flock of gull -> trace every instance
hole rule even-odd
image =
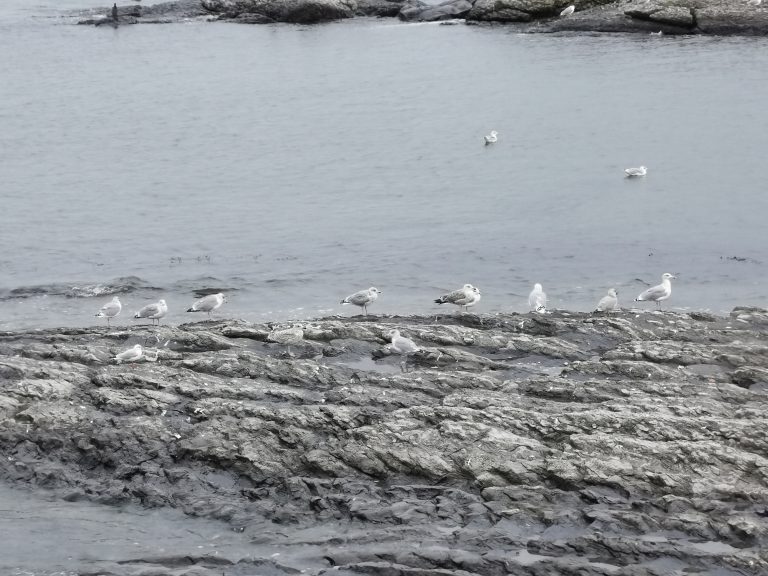
[[[470,284],[464,284],[461,288],[444,294],[433,300],[438,304],[452,304],[464,310],[476,305],[481,299],[480,289]],[[670,280],[676,278],[673,274],[663,273],[661,283],[642,292],[634,300],[655,302],[660,309],[662,302],[670,297],[672,289]],[[409,355],[419,352],[418,346],[411,340],[403,335],[397,330],[393,330],[388,333],[391,342],[390,351],[404,357],[401,367],[404,371]],[[378,299],[382,291],[375,287],[371,287],[354,293],[339,301],[343,305],[353,305],[362,309],[363,315],[367,316],[368,307]],[[226,302],[223,292],[206,296],[194,302],[187,312],[206,312],[209,316]],[[167,314],[168,307],[164,299],[145,306],[133,315],[135,319],[150,319],[153,325]],[[528,296],[528,303],[531,311],[539,313],[547,313],[547,296],[540,283],[536,283]],[[612,287],[598,302],[594,312],[610,313],[619,310],[618,291]],[[115,356],[116,363],[137,361],[145,357],[150,360],[157,360],[157,351],[151,359],[139,343]],[[96,316],[106,318],[108,323],[122,312],[122,304],[116,295],[98,311]],[[271,341],[291,344],[300,341],[303,337],[303,331],[299,329],[288,329]]]

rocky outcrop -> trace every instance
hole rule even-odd
[[[355,0],[201,0],[203,8],[209,12],[225,19],[260,19],[271,22],[282,22],[308,24],[353,17],[357,9],[357,4]]]
[[[261,545],[279,547],[279,562],[237,557],[184,557],[185,573],[209,576],[233,573],[317,573],[333,568],[347,574],[539,574],[655,576],[672,567],[680,573],[763,574],[768,568],[768,310],[736,309],[728,319],[704,314],[651,313],[512,315],[479,316],[330,318],[288,327],[229,321],[155,327],[67,329],[0,334],[0,479],[14,486],[52,490],[65,499],[171,507],[190,514],[223,520]],[[171,555],[102,565],[87,573],[180,575],[180,559]],[[386,335],[395,327],[420,347],[405,364],[389,350]],[[111,358],[138,342],[149,351],[140,362],[117,365]]]
[[[580,1],[562,0],[405,0],[179,0],[147,6],[139,5],[119,6],[118,24],[173,22],[196,17],[245,23],[268,23],[283,22],[308,24],[361,16],[397,17],[406,21],[438,21],[458,18],[473,22],[498,22],[516,26],[523,32],[559,32],[564,31],[687,34],[768,34],[768,4],[753,6],[744,1],[718,0],[589,0]],[[115,25],[109,7],[83,15],[80,24]],[[577,11],[566,17],[559,17],[560,12],[573,2]]]
[[[463,18],[469,13],[472,8],[472,3],[468,0],[446,0],[437,4],[431,4],[417,0],[411,0],[403,6],[398,15],[401,20],[410,21],[426,21],[424,22],[447,20],[458,18]]]

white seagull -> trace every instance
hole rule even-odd
[[[481,297],[480,289],[470,284],[465,284],[462,288],[443,295],[433,301],[438,304],[450,303],[465,309],[475,305],[480,301]]]
[[[671,294],[671,279],[676,279],[675,275],[668,273],[664,273],[662,276],[662,280],[661,284],[651,287],[640,294],[634,301],[652,301],[656,302],[658,307],[661,308],[661,301],[668,299]]]
[[[100,311],[94,316],[99,317],[105,317],[109,326],[111,319],[119,315],[123,306],[116,295],[110,302],[101,307]]]
[[[494,130],[492,130],[489,134],[484,137],[485,141],[485,145],[487,145],[495,143],[498,141],[498,132]]]
[[[389,334],[391,341],[390,350],[405,357],[401,365],[401,370],[405,371],[409,354],[414,354],[420,351],[419,347],[411,340],[405,337],[401,336],[399,330],[394,329],[389,332]]]
[[[618,309],[618,304],[617,291],[613,288],[608,290],[607,295],[602,298],[597,305],[595,312],[607,312],[614,311]]]
[[[625,169],[625,173],[627,177],[641,177],[647,175],[647,168],[644,166],[640,166],[638,167],[633,167]]]
[[[528,298],[529,308],[533,311],[544,313],[546,312],[547,296],[543,289],[542,285],[540,283],[536,283]]]
[[[116,355],[115,359],[118,364],[122,362],[133,362],[137,361],[141,359],[143,355],[143,350],[141,344],[137,344],[132,347]]]
[[[206,312],[210,318],[212,312],[219,308],[226,300],[223,293],[217,293],[208,295],[196,301],[186,312]]]
[[[373,286],[368,289],[359,291],[345,298],[340,302],[342,305],[351,304],[361,307],[365,315],[367,316],[367,306],[377,300],[378,296],[382,292]]]
[[[157,302],[145,306],[135,313],[134,318],[144,318],[151,319],[153,325],[155,320],[157,320],[159,326],[160,319],[167,314],[168,308],[164,299],[162,299]]]
[[[575,12],[575,5],[570,5],[560,12],[560,17],[565,17],[569,16]]]

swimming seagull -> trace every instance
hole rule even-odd
[[[158,326],[160,323],[160,319],[167,314],[168,308],[164,299],[162,299],[157,302],[145,306],[135,313],[134,318],[144,318],[151,319],[154,326],[154,320],[158,320]]]
[[[662,281],[659,285],[651,287],[640,294],[634,301],[652,301],[656,302],[658,307],[661,308],[661,301],[668,299],[671,294],[671,279],[676,279],[675,275],[668,273],[664,273],[662,276]]]
[[[641,177],[647,175],[647,168],[644,166],[640,166],[638,167],[634,167],[625,169],[625,174],[629,177]]]
[[[352,304],[363,308],[364,313],[367,317],[367,306],[375,301],[382,292],[373,286],[368,289],[359,291],[343,299],[340,303],[343,305]]]
[[[119,315],[123,306],[116,295],[110,302],[104,305],[96,315],[96,317],[106,317],[109,327],[110,319],[111,319]]]
[[[489,133],[489,134],[484,137],[485,141],[485,145],[496,143],[498,139],[498,135],[497,131],[493,130]]]
[[[571,5],[566,8],[560,12],[560,17],[565,17],[569,16],[575,12],[575,5]]]
[[[547,296],[543,289],[542,285],[540,283],[536,283],[529,295],[528,301],[530,309],[537,312],[542,313],[546,313]]]
[[[186,312],[206,312],[210,318],[212,312],[219,308],[226,300],[223,293],[219,293],[215,294],[211,294],[204,297],[195,302]]]
[[[137,344],[132,347],[116,355],[115,359],[118,364],[122,362],[133,362],[137,361],[141,359],[143,355],[143,350],[141,344]]]
[[[404,371],[406,370],[408,355],[416,353],[420,351],[417,345],[411,340],[405,337],[401,336],[399,330],[393,329],[388,334],[391,340],[390,350],[405,357],[401,365],[401,370]]]
[[[617,292],[614,288],[608,290],[607,295],[602,298],[597,305],[595,312],[607,312],[614,311],[618,309],[618,305]]]
[[[475,305],[481,300],[481,294],[479,289],[470,284],[465,284],[462,288],[443,295],[433,301],[438,304],[451,303],[465,309]]]

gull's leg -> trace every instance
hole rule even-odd
[[[364,316],[367,316],[367,306],[365,303],[363,306]]]

